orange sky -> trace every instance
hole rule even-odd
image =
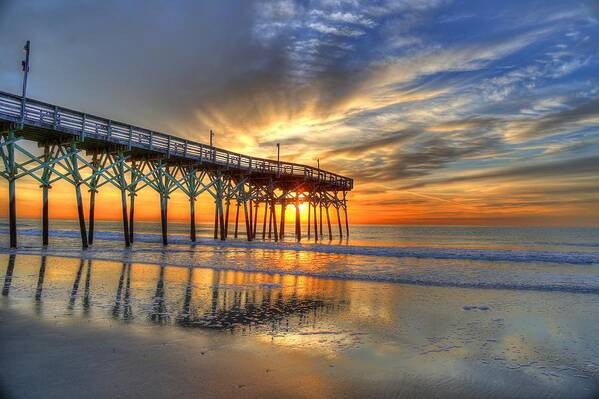
[[[525,202],[502,206],[501,187],[489,190],[498,196],[498,200],[490,199],[491,194],[484,193],[464,199],[463,195],[453,199],[442,196],[409,191],[399,196],[384,194],[370,194],[359,186],[349,197],[349,218],[351,223],[364,224],[461,224],[488,225],[537,225],[541,226],[566,225],[596,225],[598,217],[596,207],[590,206],[582,206],[578,203],[553,205],[536,205]],[[74,219],[77,215],[74,188],[66,182],[57,182],[50,191],[50,219]],[[17,214],[19,218],[41,218],[41,190],[32,179],[26,178],[17,182]],[[96,197],[96,220],[121,220],[120,193],[115,187],[104,186]],[[140,192],[136,198],[136,220],[160,220],[159,196],[151,189],[147,188]],[[186,196],[180,192],[174,192],[169,201],[169,220],[189,221],[189,206]],[[208,194],[202,194],[197,204],[196,217],[198,223],[212,223],[214,215],[214,204]],[[0,215],[7,217],[8,201],[7,183],[3,180],[0,189],[0,198],[7,199],[0,202]],[[294,207],[288,207],[286,217],[291,222],[295,216]],[[86,218],[89,202],[89,192],[83,191]],[[454,188],[458,193],[467,192],[470,187],[464,186]],[[307,209],[302,207],[302,222],[307,222]],[[234,207],[231,206],[231,222],[234,214]],[[457,198],[462,198],[461,203]]]

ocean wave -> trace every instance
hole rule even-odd
[[[272,250],[303,251],[332,254],[405,258],[458,260],[495,262],[499,261],[518,262],[538,262],[568,264],[599,264],[599,252],[590,252],[531,250],[489,249],[475,249],[453,248],[383,246],[351,245],[286,242],[279,243],[258,241],[249,242],[236,240],[224,241],[208,240],[201,240],[195,243],[190,242],[184,235],[173,235],[169,237],[169,244],[178,245],[207,246],[224,249],[231,248]],[[97,232],[94,240],[111,241],[123,241],[122,233],[113,232]],[[136,234],[135,238],[137,243],[161,243],[161,234]],[[50,232],[50,237],[58,237],[79,239],[79,232],[72,230],[54,230]],[[39,229],[19,229],[19,235],[36,236],[42,235]],[[169,252],[179,251],[182,249],[167,247]],[[164,247],[154,249],[160,252],[165,252]],[[6,230],[0,230],[0,234],[7,234]]]

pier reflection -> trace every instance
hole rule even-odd
[[[293,277],[285,282],[293,284],[289,285],[262,283],[249,283],[242,280],[241,284],[231,284],[235,279],[235,274],[247,274],[235,272],[218,272],[214,273],[213,283],[209,290],[210,304],[192,306],[194,268],[189,268],[182,309],[176,319],[176,323],[184,327],[230,330],[238,329],[244,331],[258,325],[270,326],[274,330],[283,330],[289,327],[289,317],[295,317],[300,325],[305,323],[309,316],[313,319],[319,318],[323,315],[337,310],[347,302],[327,299],[322,287],[314,287],[308,292],[298,286],[298,277]]]
[[[46,270],[47,256],[43,255],[41,258],[40,267],[38,275],[38,280],[37,282],[35,298],[36,302],[38,302],[41,300],[43,288],[45,274]]]
[[[130,289],[131,283],[131,263],[123,263],[120,274],[115,300],[112,309],[112,317],[117,318],[121,317],[125,320],[130,320],[134,319],[131,307]]]
[[[12,282],[12,279],[15,265],[16,255],[12,254],[8,256],[8,263],[4,279],[4,281],[2,293],[3,296],[8,296]]]
[[[3,296],[15,295],[31,297],[35,303],[36,312],[42,315],[46,312],[60,313],[75,317],[77,309],[85,316],[92,316],[96,319],[106,319],[144,322],[162,325],[174,325],[186,328],[228,331],[232,333],[243,333],[258,329],[269,331],[287,331],[292,327],[313,326],[324,317],[346,307],[349,302],[344,282],[297,276],[217,270],[190,267],[184,268],[165,265],[151,265],[50,257],[18,256],[3,256],[7,263],[4,276]],[[18,280],[20,289],[11,291],[11,286]]]

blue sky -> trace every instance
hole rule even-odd
[[[360,222],[375,211],[380,222],[548,224],[599,224],[599,1],[443,1],[439,0],[353,1],[194,2],[178,1],[119,2],[9,1],[0,4],[0,90],[19,92],[21,46],[27,38],[33,42],[30,96],[205,142],[209,128],[217,131],[217,145],[258,155],[273,156],[275,143],[282,142],[284,159],[312,164],[319,157],[323,166],[357,178],[352,219]]]

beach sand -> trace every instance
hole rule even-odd
[[[523,397],[574,398],[595,397],[599,392],[599,344],[598,295],[587,294],[433,287],[246,272],[123,263],[25,255],[0,255],[0,277],[4,283],[0,306],[0,376],[2,396],[11,398],[126,397],[152,398],[157,397],[419,397],[429,398]]]

